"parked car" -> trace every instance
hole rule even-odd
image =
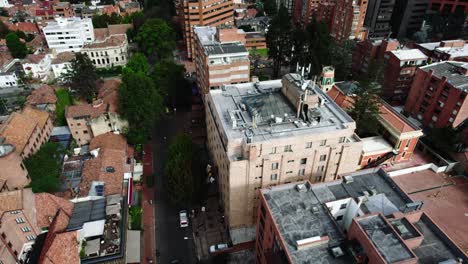
[[[210,253],[212,253],[228,248],[228,245],[226,244],[218,244],[216,245],[209,246],[211,247],[209,249]]]
[[[181,210],[179,213],[180,223],[180,227],[188,227],[188,220],[187,211],[185,210]]]

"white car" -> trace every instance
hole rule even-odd
[[[209,249],[210,253],[212,253],[228,248],[228,245],[226,244],[218,244],[216,245],[209,246],[211,247]]]
[[[188,227],[188,222],[187,211],[185,210],[181,210],[179,213],[180,223],[180,227]]]

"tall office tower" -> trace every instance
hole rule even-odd
[[[47,43],[50,49],[54,49],[58,52],[64,52],[68,51],[77,52],[81,50],[86,43],[91,43],[95,40],[93,24],[90,18],[81,19],[76,17],[68,18],[57,17],[55,22],[49,22],[43,30]]]
[[[355,39],[364,40],[367,36],[367,30],[364,26],[364,21],[366,13],[367,7],[367,0],[337,0],[334,11],[333,18],[331,26],[331,36],[338,41],[343,41],[349,39]]]
[[[203,94],[208,93],[210,89],[218,88],[223,85],[246,82],[250,81],[250,63],[248,51],[244,45],[246,41],[245,36],[245,32],[236,28],[217,29],[213,27],[194,27],[195,39],[195,54],[194,58],[197,77],[198,90]]]
[[[280,80],[274,80],[225,86],[220,89],[212,90],[207,94],[205,102],[207,131],[207,143],[215,168],[218,173],[217,180],[226,217],[227,224],[231,231],[231,236],[240,230],[253,226],[258,208],[259,189],[279,184],[301,180],[309,180],[313,182],[324,182],[338,179],[344,174],[357,170],[362,148],[362,142],[354,133],[356,123],[319,87],[309,80],[305,80],[298,74],[287,74]],[[238,241],[234,235],[233,242]]]
[[[369,39],[383,39],[390,36],[391,30],[391,18],[395,3],[395,0],[369,0],[364,25],[368,28],[369,32]]]
[[[195,39],[193,28],[199,26],[210,26],[214,27],[222,25],[233,25],[234,21],[234,11],[233,0],[225,0],[221,1],[215,0],[184,0],[180,2],[179,9],[179,15],[181,16],[181,20],[183,31],[183,35],[187,50],[187,56],[190,60],[193,58],[195,51],[194,43]]]
[[[398,38],[410,37],[411,35],[420,30],[427,8],[428,8],[429,0],[396,0],[393,13],[391,22],[392,26],[392,33]]]

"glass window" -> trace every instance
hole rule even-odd
[[[325,161],[327,157],[327,155],[321,155],[320,157],[320,161]]]
[[[271,174],[271,180],[273,181],[277,180],[277,176],[279,176],[275,173],[273,174]]]
[[[284,152],[292,152],[292,148],[291,145],[286,145],[284,148]]]
[[[300,160],[300,164],[303,165],[307,163],[307,158],[303,158]]]
[[[279,163],[272,163],[272,170],[274,170],[278,169],[279,165]]]
[[[306,144],[306,148],[312,148],[312,142],[307,142]]]
[[[326,140],[321,140],[320,142],[320,146],[325,146],[326,144]]]

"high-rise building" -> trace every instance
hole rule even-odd
[[[334,8],[334,12],[330,32],[332,37],[339,41],[344,41],[348,39],[357,39],[362,40],[366,39],[367,35],[367,30],[364,26],[364,20],[366,15],[367,5],[368,5],[367,0],[337,0]]]
[[[424,16],[428,7],[429,0],[395,0],[395,6],[393,11],[391,25],[392,23],[392,33],[398,38],[410,37],[416,32],[420,30],[423,22]]]
[[[468,116],[468,102],[467,98],[468,88],[468,63],[449,61],[435,63],[419,68],[417,71],[408,97],[404,109],[406,113],[420,121],[423,126],[440,128],[447,126],[455,127],[462,123]]]
[[[331,24],[333,19],[333,14],[336,2],[336,0],[321,0],[319,3],[317,13],[317,21],[321,21],[327,25],[329,29],[331,28]]]
[[[279,184],[301,180],[309,180],[313,182],[324,182],[338,179],[344,174],[357,170],[363,143],[354,133],[356,123],[318,87],[312,82],[304,79],[298,74],[287,74],[280,80],[275,80],[224,86],[222,89],[212,90],[207,94],[205,102],[207,130],[207,144],[218,175],[217,179],[228,226],[233,230],[253,225],[258,204],[258,189]]]
[[[93,24],[90,18],[83,19],[75,17],[71,18],[67,18],[57,17],[55,22],[49,22],[43,30],[47,43],[50,49],[54,49],[58,52],[64,52],[68,51],[77,52],[81,50],[86,43],[91,43],[95,40]]]
[[[365,19],[364,24],[369,31],[368,37],[371,39],[382,39],[390,36],[391,30],[391,19],[394,6],[396,0],[369,0]]]
[[[224,1],[212,0],[205,1],[199,0],[181,0],[179,7],[179,15],[181,16],[182,28],[185,43],[187,50],[187,58],[192,59],[195,53],[194,43],[195,39],[193,29],[198,26],[210,26],[214,27],[222,25],[233,25],[234,21],[234,8],[232,0],[222,0]]]
[[[353,73],[357,74],[362,73],[366,73],[368,69],[370,63],[374,60],[383,60],[385,53],[389,51],[396,50],[400,44],[397,40],[393,39],[387,39],[385,40],[367,40],[358,42],[356,47],[353,53],[352,60],[352,69]]]
[[[386,99],[390,102],[396,102],[394,103],[404,104],[407,96],[411,87],[414,75],[418,67],[424,66],[427,62],[427,56],[418,49],[402,49],[388,52],[384,55],[385,61],[384,81],[383,82],[382,97]]]
[[[311,22],[312,17],[317,17],[319,5],[320,0],[295,0],[292,15],[293,22],[296,24],[302,25],[304,27]]]
[[[244,45],[246,41],[244,31],[234,28],[217,29],[213,27],[194,27],[195,41],[195,65],[197,76],[197,82],[199,90],[202,94],[208,93],[210,89],[218,88],[223,85],[247,82],[250,80],[250,66],[249,53]]]

